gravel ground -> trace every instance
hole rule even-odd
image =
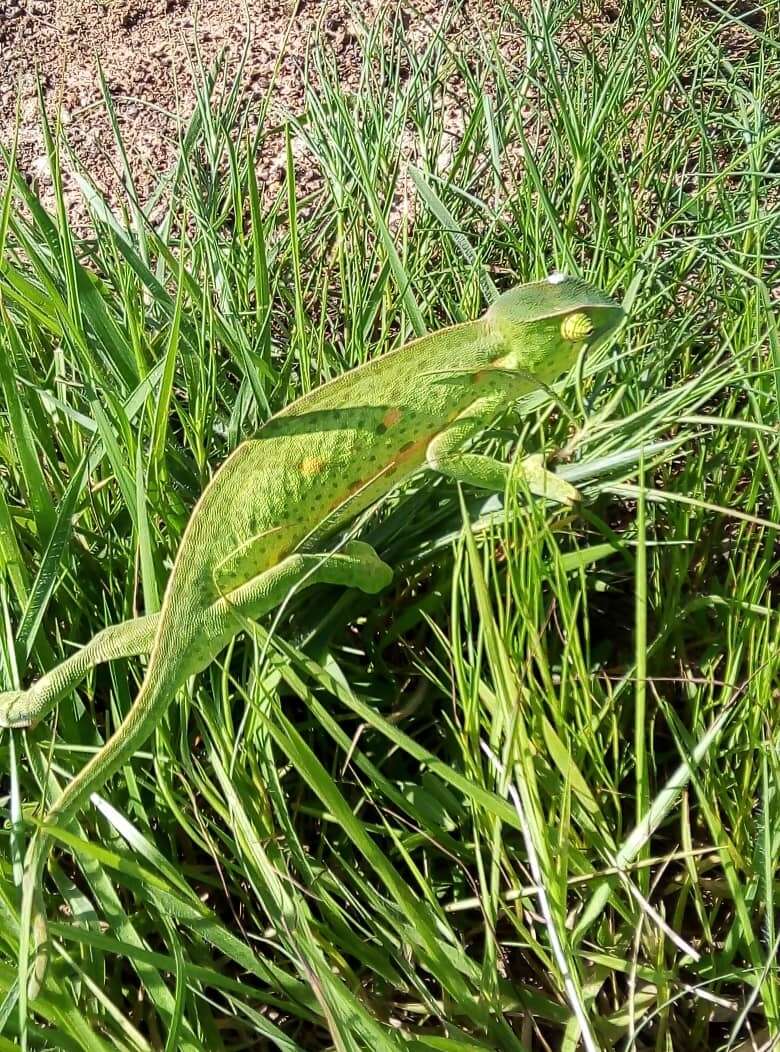
[[[223,53],[229,75],[246,50],[242,89],[261,101],[271,86],[270,123],[301,109],[306,53],[316,27],[331,44],[344,86],[355,88],[360,67],[360,41],[367,25],[401,9],[408,41],[420,52],[438,27],[446,6],[448,46],[466,53],[480,33],[496,31],[506,0],[419,0],[415,5],[369,0],[245,0],[245,4],[209,0],[0,0],[0,145],[11,145],[18,117],[19,166],[36,183],[46,205],[53,206],[39,114],[38,77],[49,116],[59,115],[69,141],[86,169],[111,201],[120,197],[119,156],[101,95],[99,65],[112,95],[135,183],[142,203],[177,154],[177,134],[195,104],[193,70],[199,62],[207,68]],[[565,27],[574,47],[582,37],[596,44],[620,15],[620,5],[614,0],[582,0],[577,22]],[[769,29],[763,7],[734,0],[733,9],[744,20],[718,35],[734,60],[756,45],[751,32]],[[269,141],[257,162],[260,182],[274,184],[284,177],[284,158],[279,139]],[[66,203],[78,228],[84,218],[80,194],[65,161],[62,169]],[[526,45],[515,27],[499,34],[499,46],[505,58],[522,60]],[[446,120],[454,140],[463,128],[457,85],[447,85],[451,97]],[[713,17],[708,4],[691,0],[689,18]],[[296,177],[305,189],[308,175],[305,158],[296,158]],[[515,6],[527,9],[530,0],[515,0]]]
[[[261,100],[272,83],[271,120],[301,108],[306,49],[317,25],[333,46],[344,84],[354,86],[358,76],[361,23],[369,23],[391,10],[368,2],[352,8],[336,0],[303,0],[294,5],[276,0],[249,0],[245,7],[220,0],[0,0],[0,66],[5,66],[0,86],[0,142],[7,147],[13,141],[17,110],[19,115],[19,167],[36,181],[46,202],[48,171],[40,123],[37,82],[40,75],[47,111],[52,117],[58,112],[69,140],[85,167],[111,200],[120,190],[117,150],[101,96],[99,65],[113,96],[130,163],[142,201],[176,155],[176,132],[194,107],[193,70],[200,60],[207,68],[223,52],[228,70],[236,67],[243,50],[247,50],[242,89]],[[449,5],[448,16],[457,8],[447,31],[453,47],[464,47],[473,35],[497,21],[489,0],[468,7],[464,2]],[[426,0],[414,9],[403,9],[408,37],[422,48],[438,26],[442,8],[436,0]],[[283,177],[284,162],[277,143],[260,159],[259,175],[262,182],[276,182]],[[71,213],[80,214],[80,195],[64,163],[65,197]],[[517,51],[523,43],[515,39],[505,42],[510,51]]]

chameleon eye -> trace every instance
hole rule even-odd
[[[577,342],[585,339],[593,332],[594,326],[592,321],[588,315],[582,312],[578,312],[569,315],[564,318],[561,324],[561,335],[563,339],[572,342]]]

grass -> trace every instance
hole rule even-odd
[[[594,30],[577,4],[558,2],[505,12],[497,34],[523,45],[513,58],[487,34],[466,48],[444,32],[416,51],[396,18],[365,28],[359,91],[346,91],[322,42],[311,42],[304,108],[280,129],[242,100],[234,82],[209,74],[148,221],[128,173],[126,201],[109,206],[85,170],[78,177],[94,233],[73,230],[59,180],[60,165],[79,163],[54,127],[49,142],[57,206],[48,212],[10,163],[0,219],[0,593],[5,687],[28,683],[108,624],[157,607],[189,510],[217,464],[271,413],[320,382],[423,331],[479,314],[498,290],[556,269],[576,270],[627,301],[631,325],[556,390],[521,403],[484,442],[507,455],[543,450],[586,495],[575,515],[510,494],[492,498],[425,478],[389,498],[360,531],[397,570],[394,586],[378,598],[323,588],[305,594],[222,657],[173,705],[146,748],[58,840],[45,885],[55,958],[44,995],[19,1019],[17,962],[20,859],[38,809],[99,746],[129,708],[143,669],[138,661],[105,666],[43,726],[1,738],[9,815],[0,881],[0,1049],[331,1050],[747,1050],[776,1048],[780,1029],[776,876],[780,846],[777,718],[780,345],[775,315],[780,268],[777,168],[780,102],[776,4],[627,3]],[[278,189],[257,183],[253,159],[278,136],[286,148],[286,181]],[[461,128],[446,125],[456,85]]]

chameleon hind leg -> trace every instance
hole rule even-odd
[[[392,571],[368,544],[352,540],[337,551],[321,554],[295,553],[236,588],[207,608],[197,619],[199,642],[189,648],[189,675],[201,670],[244,627],[241,618],[256,619],[280,604],[294,588],[305,588],[318,582],[356,587],[374,594],[391,582]],[[72,781],[49,811],[44,821],[57,824],[67,821],[92,790],[90,767],[102,762],[101,782],[110,777],[148,736],[172,699],[177,685],[174,681],[170,690],[157,697],[152,695],[152,704],[143,709],[143,686],[122,726]],[[28,986],[28,1001],[36,998],[45,979],[49,955],[47,924],[40,884],[42,869],[48,853],[48,839],[38,833],[31,842],[25,862],[21,922],[23,927],[32,927],[35,964]],[[102,660],[110,659],[107,648],[113,647],[112,657],[151,650],[157,616],[103,630],[86,648],[90,657],[81,657],[83,650],[49,674],[49,683],[57,682],[59,689],[79,678],[77,674],[100,654]],[[135,714],[135,727],[130,721]]]
[[[91,669],[104,662],[150,653],[159,617],[155,614],[126,621],[110,626],[96,634],[86,645],[39,679],[26,690],[0,692],[0,728],[24,728],[35,724],[80,683]]]
[[[541,456],[533,455],[511,465],[492,457],[463,451],[462,446],[485,428],[485,421],[500,404],[497,399],[485,398],[475,403],[451,424],[432,439],[426,450],[427,464],[434,470],[458,481],[494,491],[503,492],[511,478],[522,478],[534,494],[564,505],[575,505],[581,498],[578,490],[545,468]]]
[[[352,540],[338,553],[319,555],[293,555],[226,595],[214,608],[213,646],[209,648],[216,655],[223,646],[222,639],[229,622],[233,633],[241,627],[235,623],[237,618],[256,619],[283,601],[294,586],[305,587],[317,583],[338,584],[371,592],[380,591],[392,579],[392,571],[368,544]],[[40,678],[26,690],[0,692],[0,728],[24,728],[36,724],[64,697],[74,690],[89,672],[101,663],[148,654],[154,641],[160,615],[153,614],[119,623],[102,630],[77,652]]]

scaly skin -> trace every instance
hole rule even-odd
[[[21,727],[35,722],[98,662],[149,652],[149,661],[139,693],[120,727],[72,780],[44,818],[47,827],[65,822],[142,746],[179,688],[212,661],[249,618],[258,618],[282,602],[292,589],[316,582],[340,583],[374,593],[387,585],[393,573],[369,546],[354,541],[332,554],[321,541],[424,465],[469,484],[504,491],[511,468],[489,457],[460,451],[508,403],[570,369],[581,349],[602,339],[624,319],[622,308],[583,281],[558,276],[513,289],[499,298],[482,318],[425,336],[355,369],[309,393],[269,420],[254,438],[239,446],[210,481],[193,511],[178,550],[159,614],[103,630],[82,650],[25,691],[0,694],[0,726]],[[32,838],[25,864],[21,924],[32,927],[36,958],[27,996],[35,998],[44,979],[48,958],[45,914],[40,889],[41,872],[49,850],[49,837],[40,831]],[[534,490],[562,502],[574,502],[578,493],[531,459],[519,470]],[[21,958],[20,973],[26,975],[28,961]]]

